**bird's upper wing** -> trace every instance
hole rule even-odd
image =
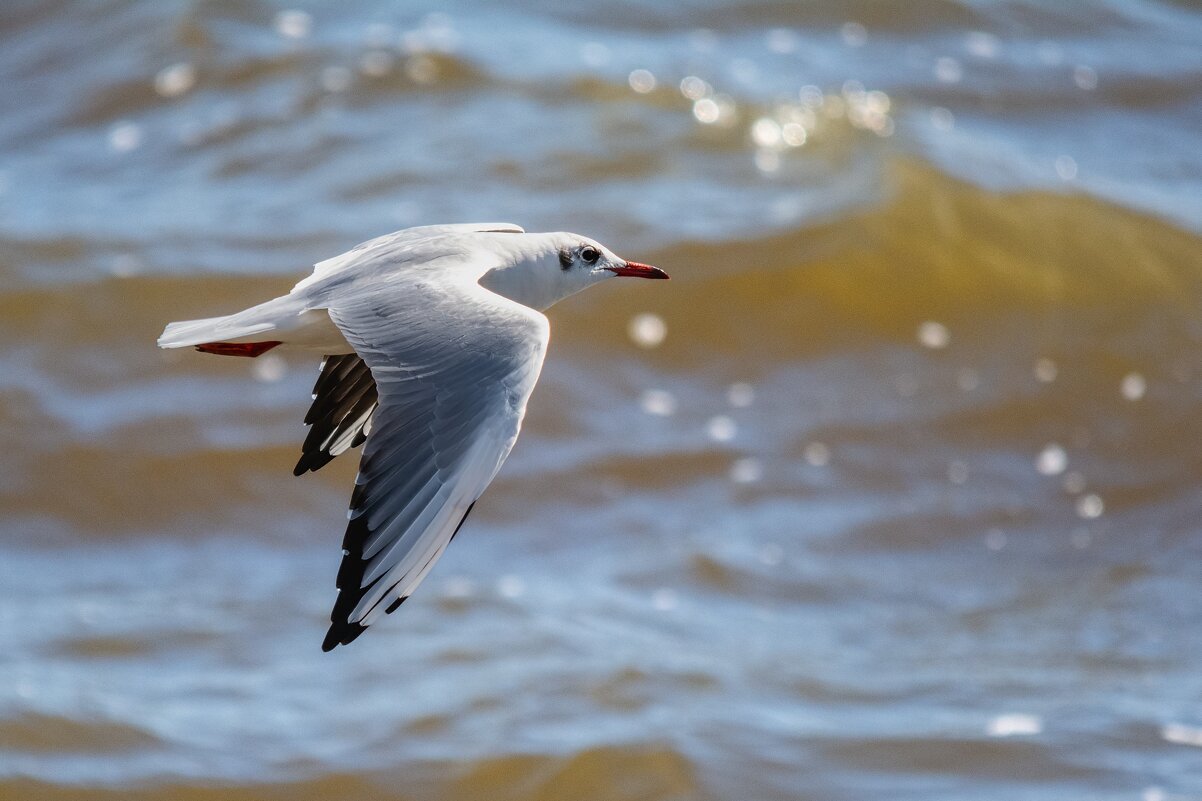
[[[486,290],[474,282],[428,276],[380,286],[365,281],[361,288],[347,287],[328,302],[329,314],[370,370],[379,393],[351,502],[337,584],[340,590],[323,650],[350,642],[383,613],[392,611],[411,593],[447,545],[470,508],[495,475],[516,440],[526,403],[540,372],[550,328],[544,315]]]
[[[420,252],[424,244],[450,235],[474,233],[525,233],[523,228],[513,223],[469,223],[421,226],[404,229],[363,242],[345,253],[317,263],[311,275],[303,279],[294,287],[293,292],[304,289],[336,272],[372,260],[385,251],[400,252]]]
[[[375,384],[369,368],[356,353],[327,355],[313,391],[314,400],[304,422],[311,427],[294,470],[295,475],[318,470],[338,455],[362,443],[370,432],[377,401]],[[320,299],[329,294],[322,285],[372,274],[376,276],[406,265],[419,265],[448,255],[447,238],[473,233],[523,233],[522,227],[509,223],[471,223],[422,226],[400,230],[365,242],[340,255],[318,263],[312,274],[296,284],[288,298],[301,298],[307,307],[322,306]]]

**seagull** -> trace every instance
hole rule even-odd
[[[569,295],[613,277],[670,278],[659,268],[623,259],[592,239],[572,233],[527,233],[518,225],[486,223],[414,227],[373,239],[339,256],[321,262],[287,294],[228,316],[169,323],[157,344],[162,348],[192,347],[204,353],[255,358],[277,347],[324,355],[305,422],[310,427],[293,474],[316,471],[346,450],[364,445],[351,499],[333,610],[323,652],[351,642],[383,615],[393,613],[415,590],[459,530],[512,449],[545,356],[551,327],[542,311]]]

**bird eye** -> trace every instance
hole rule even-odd
[[[580,255],[583,261],[589,264],[594,264],[600,258],[600,252],[596,249],[590,246],[586,246],[581,250]]]

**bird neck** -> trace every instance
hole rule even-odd
[[[551,241],[541,242],[542,234],[506,234],[496,236],[505,238],[497,244],[502,248],[502,263],[484,274],[479,280],[480,285],[495,293],[539,311],[545,310],[558,301],[583,287],[571,286],[558,264],[558,253]]]

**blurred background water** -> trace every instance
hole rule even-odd
[[[1202,799],[1202,512],[1199,413],[1202,391],[1202,9],[1187,0],[847,0],[618,0],[287,5],[226,0],[6,2],[0,10],[0,332],[0,798],[795,799]],[[348,649],[320,653],[355,457],[300,480],[291,475],[316,364],[266,356],[252,363],[154,349],[165,321],[225,313],[286,290],[314,262],[400,226],[484,219],[584,233],[672,273],[671,284],[606,286],[554,308],[552,349],[519,446],[461,535],[411,602]]]

